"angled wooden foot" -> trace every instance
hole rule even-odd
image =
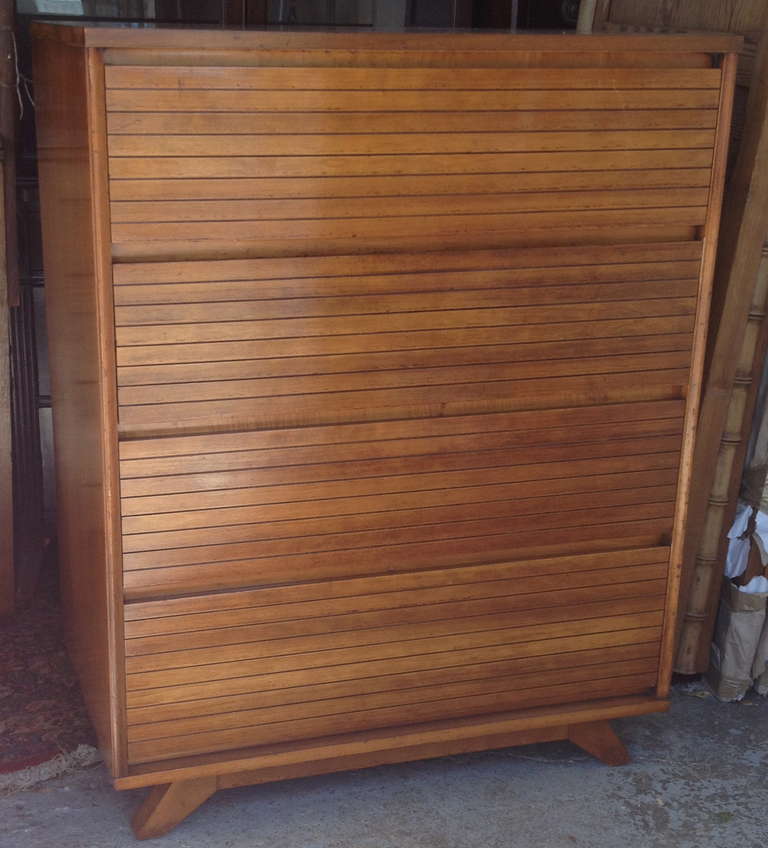
[[[160,836],[170,831],[211,796],[217,790],[217,778],[213,776],[193,779],[153,787],[134,815],[132,825],[135,834],[138,839],[146,839]]]
[[[613,766],[626,764],[631,760],[626,748],[607,721],[597,721],[578,725],[572,725],[568,727],[568,738],[572,742],[607,765]]]

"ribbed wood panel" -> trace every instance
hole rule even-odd
[[[124,430],[138,433],[239,424],[263,427],[507,409],[541,408],[625,399],[635,390],[638,400],[678,398],[687,380],[700,245],[693,243],[632,246],[375,255],[189,263],[147,263],[115,267],[120,423]]]
[[[620,525],[629,523],[633,533],[657,543],[671,531],[682,424],[681,400],[551,410],[540,414],[511,413],[409,421],[378,423],[140,441],[124,443],[121,456],[125,590],[132,597],[329,577],[482,561],[495,549],[494,558],[511,557],[518,551],[548,551],[554,545],[598,548],[612,543]],[[530,522],[549,525],[543,535]]]
[[[635,693],[653,685],[675,499],[701,257],[696,231],[705,221],[720,82],[720,70],[704,67],[660,68],[390,67],[172,67],[115,64],[106,69],[113,242],[116,257],[173,259],[114,265],[120,428],[133,439],[121,444],[124,586],[128,607],[129,756],[133,762],[434,718],[605,694]],[[229,245],[249,245],[264,258],[212,259]],[[152,598],[212,591],[163,606]],[[357,586],[360,595],[332,598],[344,585]],[[207,248],[205,261],[178,261]],[[574,662],[559,659],[567,638]]]
[[[188,67],[113,65],[106,68],[113,242],[136,255],[157,252],[157,242],[199,246],[203,243],[321,243],[336,240],[381,244],[383,240],[430,240],[454,236],[467,246],[487,244],[493,233],[550,232],[549,243],[568,238],[573,227],[622,228],[628,237],[633,227],[697,227],[704,223],[720,84],[719,68],[652,68],[390,67]]]

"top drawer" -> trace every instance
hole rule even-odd
[[[202,255],[235,250],[296,251],[297,239],[308,252],[327,252],[329,243],[341,250],[362,243],[366,248],[476,246],[570,242],[578,226],[580,242],[627,239],[640,228],[655,237],[683,238],[704,222],[720,93],[721,70],[704,67],[194,67],[112,65],[106,68],[112,237],[117,255],[125,258]]]

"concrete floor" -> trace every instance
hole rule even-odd
[[[232,790],[218,794],[169,835],[153,843],[164,848],[382,848],[574,848],[764,848],[768,843],[768,700],[750,696],[743,704],[720,704],[696,685],[676,690],[671,713],[615,722],[634,759],[630,765],[614,769],[602,766],[563,742]],[[99,766],[0,799],[0,847],[5,848],[121,848],[135,845],[127,820],[143,793],[115,793]]]

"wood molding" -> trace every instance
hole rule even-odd
[[[698,331],[694,346],[686,424],[686,442],[682,461],[673,547],[670,563],[669,599],[670,610],[677,610],[685,565],[685,546],[686,534],[696,487],[696,452],[702,418],[701,411],[704,395],[703,386],[708,324],[715,276],[718,241],[722,219],[721,214],[724,190],[729,136],[733,105],[734,86],[738,57],[735,53],[725,57],[723,65],[723,81],[717,143],[712,166],[712,179],[708,217],[703,231],[704,245],[702,260],[700,297],[699,303],[700,313],[697,323]],[[677,640],[677,616],[671,613],[668,618],[663,642],[659,680],[659,697],[668,695]]]

